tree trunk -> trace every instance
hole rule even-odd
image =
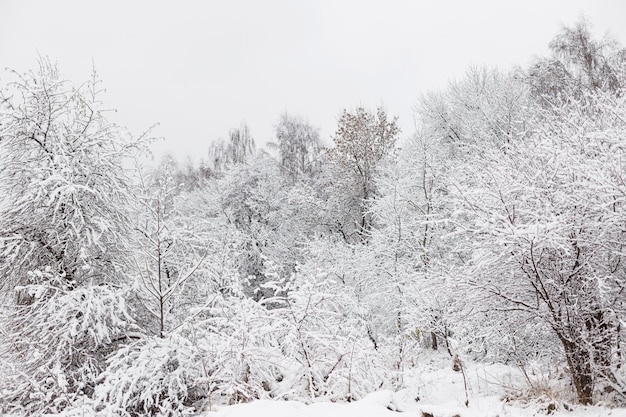
[[[431,347],[433,351],[437,351],[438,350],[438,346],[437,337],[435,333],[436,332],[431,332]]]
[[[591,405],[593,401],[594,377],[593,379],[591,358],[588,351],[575,343],[569,341],[562,337],[560,337],[564,349],[567,362],[570,373],[576,392],[578,402],[583,405]]]
[[[608,315],[598,308],[586,321],[586,325],[589,332],[593,337],[591,344],[593,355],[593,361],[598,374],[612,383],[616,383],[616,379],[611,369],[612,361],[611,359],[613,348],[618,337],[616,333],[618,326],[613,326]]]

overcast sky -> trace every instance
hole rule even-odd
[[[161,124],[153,133],[166,139],[155,146],[156,154],[169,150],[181,159],[204,157],[211,141],[228,135],[229,129],[246,122],[259,145],[273,138],[274,125],[283,111],[300,116],[321,129],[322,138],[329,143],[342,108],[385,106],[390,114],[399,116],[404,137],[413,132],[412,108],[422,93],[444,87],[449,80],[461,77],[469,65],[487,65],[507,69],[515,65],[526,65],[534,55],[547,55],[547,45],[563,24],[572,25],[583,13],[593,22],[595,33],[601,36],[610,31],[617,40],[626,45],[626,0],[425,1],[258,0],[216,1],[61,1],[0,0],[0,66],[23,71],[35,68],[38,54],[58,62],[61,72],[77,84],[89,78],[93,61],[106,87],[105,105],[119,110],[113,119],[137,134],[156,122]]]

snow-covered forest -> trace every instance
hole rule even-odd
[[[466,404],[472,401],[468,388],[475,366],[504,367],[520,377],[501,389],[502,404],[551,403],[546,412],[586,406],[617,407],[626,406],[626,66],[626,48],[609,38],[594,38],[585,19],[564,28],[549,43],[551,55],[537,58],[527,66],[502,70],[474,66],[443,90],[424,93],[415,108],[415,132],[403,132],[386,108],[345,108],[331,137],[323,139],[312,121],[287,113],[276,119],[274,142],[259,147],[245,123],[231,130],[225,140],[214,141],[197,163],[185,163],[167,155],[155,163],[146,163],[153,137],[151,130],[131,133],[109,121],[108,112],[116,103],[102,103],[105,83],[94,74],[81,85],[65,80],[62,65],[41,57],[39,68],[2,78],[0,98],[0,415],[71,415],[172,416],[212,412],[221,405],[267,400],[351,403],[378,392],[404,393],[418,404],[427,388],[421,378],[426,357],[458,376]]]

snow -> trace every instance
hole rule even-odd
[[[383,390],[372,393],[357,401],[349,403],[337,402],[315,402],[308,404],[299,401],[261,400],[232,405],[212,405],[211,409],[200,414],[184,413],[191,417],[404,417],[517,417],[626,417],[626,408],[612,409],[599,406],[579,406],[566,401],[547,398],[533,400],[529,402],[517,401],[506,402],[502,400],[504,394],[527,387],[521,372],[513,367],[499,364],[489,364],[467,363],[464,368],[467,379],[469,406],[465,406],[466,398],[462,372],[452,371],[450,358],[444,355],[436,355],[421,361],[417,367],[418,372],[404,381],[405,385],[413,387],[397,391]],[[111,415],[105,411],[95,412],[94,402],[85,398],[82,403],[66,409],[61,414],[46,414],[47,417],[102,417]]]
[[[307,417],[338,417],[355,416],[366,417],[397,416],[396,412],[392,411],[387,408],[384,400],[393,398],[393,393],[386,391],[382,391],[370,395],[362,400],[351,403],[316,403],[309,405],[300,402],[290,401],[272,401],[264,400],[230,406],[219,408],[214,412],[209,412],[204,415],[211,417],[235,417],[252,416],[261,417],[265,416],[278,417],[290,417],[294,416]]]
[[[513,367],[502,365],[469,364],[465,370],[468,386],[469,406],[465,406],[466,398],[462,372],[453,372],[450,366],[440,367],[445,358],[439,357],[419,366],[419,373],[407,384],[416,386],[415,390],[406,389],[395,392],[385,390],[372,393],[360,400],[350,403],[336,403],[326,402],[307,404],[295,401],[276,401],[262,400],[227,406],[214,406],[213,410],[203,413],[202,417],[400,417],[404,415],[415,417],[528,417],[548,415],[552,417],[626,417],[626,409],[611,409],[598,406],[578,406],[567,402],[547,399],[525,403],[521,401],[503,402],[503,395],[513,387],[523,388],[524,381],[520,372]]]
[[[422,401],[413,404],[402,403],[395,393],[388,391],[381,391],[372,394],[359,401],[351,403],[314,403],[310,405],[293,401],[273,401],[263,400],[229,406],[219,407],[214,411],[205,412],[205,417],[322,417],[381,417],[390,416],[399,417],[403,414],[414,416],[453,417],[527,417],[547,414],[548,406],[536,404],[526,407],[505,404],[496,396],[473,398],[468,407],[454,404],[456,399],[452,398],[441,404],[434,404]],[[626,416],[626,409],[610,410],[597,407],[582,407],[573,411],[557,410],[550,415],[557,417],[577,417]],[[398,411],[392,411],[395,406],[399,407]]]

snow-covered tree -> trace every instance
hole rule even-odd
[[[404,185],[399,194],[404,205],[410,204],[404,223],[409,222],[411,232],[423,238],[415,250],[424,258],[416,258],[414,280],[418,284],[412,294],[411,315],[421,331],[431,332],[431,341],[443,341],[450,352],[450,335],[468,349],[475,350],[478,338],[472,336],[472,320],[468,320],[464,306],[473,307],[463,302],[466,290],[458,286],[458,278],[462,273],[465,257],[459,257],[455,247],[467,247],[472,241],[471,236],[455,236],[455,240],[443,239],[458,227],[450,218],[454,213],[454,205],[449,200],[457,176],[463,174],[467,168],[482,167],[482,157],[485,152],[505,155],[508,149],[524,139],[528,130],[526,125],[530,115],[527,87],[516,76],[491,69],[474,67],[469,69],[461,80],[452,82],[445,90],[423,96],[416,108],[416,117],[420,124],[420,133],[406,149],[410,157],[400,172]]]
[[[449,144],[449,156],[451,164],[459,160],[467,160],[486,148],[505,149],[508,144],[522,139],[526,130],[524,124],[527,118],[528,99],[527,86],[514,75],[503,73],[494,69],[472,67],[468,69],[464,77],[458,81],[451,82],[448,88],[442,92],[426,94],[420,101],[416,109],[418,118],[422,124],[426,134],[440,138],[441,143]]]
[[[0,335],[1,358],[13,373],[0,376],[0,404],[28,414],[61,410],[82,395],[90,396],[105,356],[132,330],[132,322],[124,305],[124,295],[119,289],[127,277],[130,228],[129,208],[133,199],[130,162],[145,145],[146,137],[135,139],[106,119],[99,98],[102,90],[96,74],[78,89],[61,77],[55,65],[42,58],[38,72],[13,75],[15,79],[1,90],[3,106],[0,112],[0,193],[6,201],[0,208],[0,268],[3,304],[0,320],[3,331]]]
[[[382,195],[372,203],[371,211],[376,223],[368,249],[375,254],[376,265],[371,268],[374,272],[371,288],[389,287],[385,300],[387,306],[383,309],[396,316],[396,326],[401,342],[409,334],[419,331],[424,339],[429,338],[431,347],[437,349],[439,341],[445,341],[448,333],[442,324],[445,318],[444,305],[451,307],[450,297],[445,296],[446,291],[441,291],[442,272],[447,261],[440,235],[447,233],[443,223],[449,214],[446,208],[444,196],[447,185],[447,148],[436,135],[424,131],[417,134],[407,142],[399,154],[396,162],[383,169],[376,183]]]
[[[265,154],[261,154],[246,164],[233,165],[217,183],[221,202],[221,208],[229,224],[233,226],[242,239],[238,260],[240,273],[243,279],[250,279],[252,291],[259,290],[257,280],[262,280],[265,260],[269,259],[279,264],[282,277],[288,277],[293,271],[296,264],[302,261],[302,251],[307,241],[319,231],[319,213],[323,211],[323,204],[318,198],[312,186],[304,182],[293,184],[280,175],[280,168],[274,159]]]
[[[163,339],[169,329],[170,315],[178,307],[175,301],[179,301],[176,297],[196,274],[208,255],[208,245],[192,233],[186,233],[185,226],[180,221],[179,206],[177,202],[182,184],[177,184],[175,178],[176,168],[173,160],[169,157],[164,159],[163,164],[142,179],[142,193],[138,197],[139,203],[136,228],[137,236],[136,249],[134,257],[134,267],[137,277],[137,289],[136,293],[142,307],[158,322],[156,334]]]
[[[125,162],[136,154],[143,139],[135,140],[105,118],[99,99],[102,89],[95,73],[90,81],[77,88],[61,77],[55,65],[41,59],[38,72],[15,74],[15,80],[2,89],[3,107],[0,114],[0,192],[6,201],[0,208],[0,273],[5,277],[1,282],[5,291],[28,282],[28,272],[49,267],[72,285],[121,281],[125,263],[129,221],[127,210],[131,198],[130,181]]]
[[[624,311],[623,282],[624,277],[622,240],[624,219],[621,208],[624,203],[624,173],[621,161],[626,151],[622,139],[626,131],[625,102],[608,94],[594,94],[581,101],[569,101],[547,115],[543,112],[530,123],[532,134],[503,153],[495,151],[484,153],[478,164],[465,166],[453,191],[456,201],[452,220],[458,225],[456,236],[466,236],[467,247],[459,247],[459,256],[465,259],[467,285],[479,290],[477,301],[493,313],[541,320],[551,331],[552,337],[561,344],[564,361],[568,367],[579,403],[587,404],[593,402],[594,388],[601,382],[621,392],[623,383],[615,374],[619,361],[620,318]]]

